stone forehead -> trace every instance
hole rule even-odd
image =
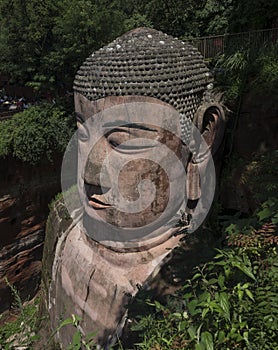
[[[92,101],[108,96],[133,95],[140,95],[154,97],[170,104],[183,114],[181,118],[181,125],[187,117],[192,120],[195,112],[201,102],[208,85],[212,82],[212,78],[201,54],[195,47],[176,38],[156,30],[148,28],[137,28],[119,37],[106,46],[91,54],[81,66],[76,75],[73,89]]]

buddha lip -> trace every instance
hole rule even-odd
[[[96,209],[100,209],[107,208],[111,207],[111,204],[108,203],[103,201],[104,197],[101,195],[92,195],[89,199],[89,205]]]

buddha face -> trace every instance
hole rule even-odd
[[[159,227],[178,211],[185,199],[185,169],[183,165],[187,163],[189,152],[183,151],[180,138],[180,132],[179,113],[171,106],[154,98],[139,96],[112,96],[96,101],[90,101],[80,94],[75,94],[75,103],[79,136],[79,146],[80,176],[79,187],[84,196],[83,200],[87,221],[105,222],[118,228],[129,229],[142,228],[153,231],[155,227]]]
[[[219,105],[213,104],[202,106],[197,110],[195,121],[198,128],[189,120],[186,128],[183,129],[183,143],[181,137],[180,115],[174,107],[155,98],[144,96],[111,96],[94,101],[88,99],[80,93],[75,93],[75,102],[78,130],[70,142],[65,155],[62,168],[62,185],[66,207],[73,219],[88,236],[105,245],[121,250],[154,246],[168,239],[177,229],[177,224],[188,225],[188,213],[192,218],[187,232],[193,232],[199,227],[207,215],[213,199],[215,184],[215,172],[211,149],[214,153],[220,143],[222,128],[221,123],[223,114]],[[68,189],[77,181],[78,192],[73,198]],[[76,160],[76,139],[78,144],[78,157]]]

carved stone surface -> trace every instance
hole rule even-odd
[[[212,81],[211,75],[200,53],[195,47],[154,29],[146,28],[137,28],[116,39],[108,45],[93,53],[82,65],[76,75],[74,83],[74,90],[87,98],[94,101],[107,96],[140,95],[154,97],[175,107],[181,114],[182,140],[187,128],[187,118],[192,120],[196,110],[202,100],[204,92]]]
[[[222,140],[224,113],[220,103],[211,92],[211,78],[201,56],[196,49],[153,29],[139,28],[124,35],[90,56],[84,63],[77,74],[74,87],[78,129],[78,157],[77,192],[64,196],[66,204],[74,220],[68,221],[60,215],[66,208],[61,204],[54,208],[49,220],[44,256],[44,279],[46,294],[46,304],[49,311],[52,330],[57,329],[60,321],[75,313],[82,318],[80,328],[84,334],[96,331],[96,343],[105,349],[115,340],[116,334],[120,334],[125,321],[126,312],[125,305],[138,292],[138,286],[146,286],[158,271],[173,248],[179,244],[178,227],[173,222],[178,223],[184,228],[189,226],[190,216],[197,217],[198,210],[207,212],[212,201],[211,192],[214,188],[214,171],[205,175],[212,159],[209,151],[215,154]],[[57,333],[56,340],[64,350],[71,341],[75,330],[71,327],[64,327]],[[82,208],[70,208],[76,195]],[[132,211],[133,204],[139,202],[139,210]],[[204,138],[207,146],[202,148]],[[121,210],[122,203],[128,204]],[[201,185],[207,186],[207,193]],[[151,184],[156,184],[153,192]],[[138,187],[145,181],[144,186]]]
[[[0,313],[10,307],[12,300],[11,289],[6,285],[5,277],[13,285],[17,288],[23,300],[30,297],[34,296],[39,286],[41,273],[41,263],[46,220],[48,212],[48,203],[59,190],[59,174],[56,163],[52,166],[46,165],[40,165],[34,168],[29,165],[11,158],[0,160],[1,183],[0,188],[0,295]]]
[[[168,248],[176,246],[180,238],[173,237],[157,247],[140,252],[122,253],[113,251],[88,238],[77,226],[71,225],[62,231],[61,226],[67,225],[64,219],[60,221],[58,211],[54,220],[56,222],[50,234],[61,234],[56,251],[52,271],[52,279],[56,281],[50,285],[49,296],[49,309],[52,322],[52,328],[56,329],[60,322],[74,314],[81,316],[83,320],[81,325],[83,333],[88,334],[93,330],[97,331],[96,342],[104,346],[115,340],[115,330],[120,334],[125,318],[126,306],[132,296],[136,294],[139,288],[156,274],[163,259],[169,252]],[[60,345],[64,347],[71,342],[74,330],[66,326],[59,331],[58,338]],[[56,231],[59,226],[59,233]]]

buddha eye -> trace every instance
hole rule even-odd
[[[157,142],[155,140],[136,136],[133,135],[128,132],[124,131],[112,131],[106,136],[107,140],[111,147],[112,148],[119,152],[124,153],[137,153],[145,151],[150,148],[157,146]]]

